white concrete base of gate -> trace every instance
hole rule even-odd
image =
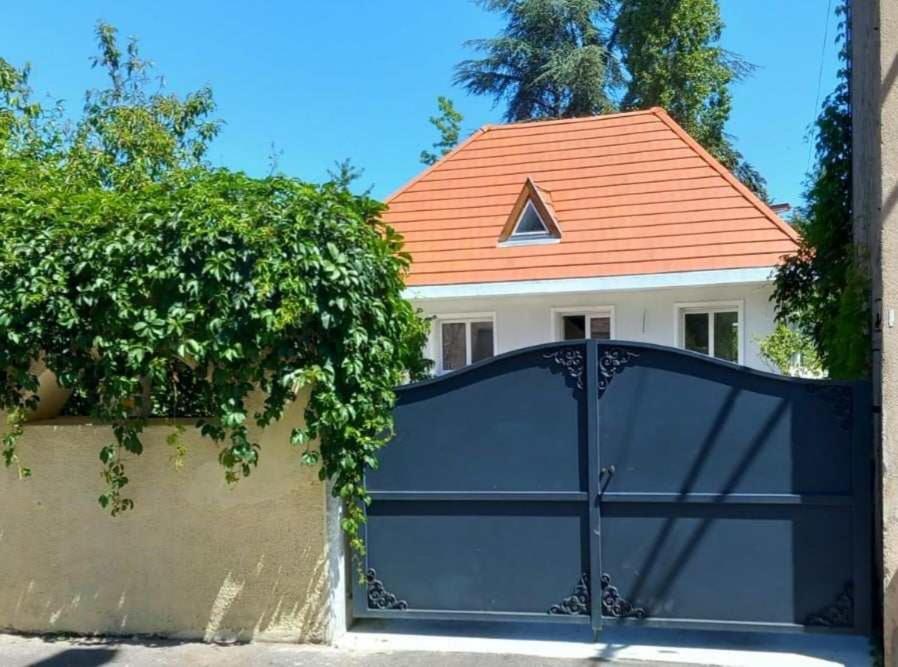
[[[325,643],[335,645],[344,634],[351,623],[348,606],[348,591],[346,539],[341,527],[341,520],[343,516],[343,501],[334,497],[332,481],[328,480],[326,492],[326,513],[327,563],[330,587],[328,591],[327,617]]]
[[[367,621],[358,623],[337,641],[338,648],[362,651],[413,651],[454,652],[536,656],[551,658],[593,659],[680,664],[708,667],[866,667],[871,664],[870,643],[863,637],[813,634],[744,633],[663,630],[616,627],[606,627],[597,643],[591,641],[591,632],[588,627],[550,624],[454,624],[437,622]]]

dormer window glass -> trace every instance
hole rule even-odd
[[[548,228],[540,216],[532,201],[528,201],[519,219],[510,239],[517,240],[540,238],[549,237],[550,233]]]

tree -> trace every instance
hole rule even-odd
[[[499,37],[473,40],[467,44],[485,55],[482,59],[464,60],[456,66],[455,81],[472,93],[490,95],[498,102],[507,101],[505,117],[508,122],[532,119],[586,116],[611,111],[616,107],[608,93],[617,80],[617,71],[598,22],[610,12],[611,0],[478,0],[483,8],[504,14],[508,23]]]
[[[751,72],[751,66],[719,45],[724,25],[721,19],[717,0],[627,0],[620,3],[620,9],[614,24],[614,44],[628,77],[621,103],[621,109],[641,109],[657,106],[663,107],[696,140],[726,166],[751,189],[766,199],[765,181],[733,146],[725,131],[731,110],[730,84]]]
[[[761,355],[773,369],[785,375],[792,375],[818,377],[822,369],[819,358],[812,340],[806,335],[792,327],[779,322],[771,334],[758,340],[759,350]]]
[[[626,110],[664,107],[690,134],[738,177],[745,185],[766,200],[766,185],[762,176],[738,153],[724,129],[731,110],[730,85],[753,69],[741,59],[718,45],[723,28],[717,0],[481,0],[482,7],[505,14],[508,23],[499,37],[468,42],[487,57],[458,63],[455,80],[472,93],[491,95],[497,103],[505,100],[507,121],[592,115],[621,109]]]
[[[209,118],[215,107],[210,88],[204,88],[180,98],[176,95],[150,90],[151,63],[140,56],[137,40],[131,38],[123,53],[119,45],[116,28],[100,22],[96,30],[99,53],[93,60],[93,66],[104,69],[110,83],[107,88],[89,91],[86,96],[83,117],[75,126],[72,140],[66,147],[66,159],[71,165],[73,171],[110,188],[126,189],[159,180],[174,170],[201,165],[209,144],[220,131],[221,122]]]
[[[430,117],[429,122],[436,128],[440,135],[440,140],[432,144],[433,152],[423,150],[420,155],[420,162],[426,165],[431,165],[452,150],[458,142],[460,134],[461,124],[463,117],[455,108],[453,103],[448,97],[440,96],[437,99],[439,115]]]
[[[100,65],[110,77],[110,87],[89,93],[84,110],[66,133],[55,115],[30,102],[25,73],[0,60],[0,411],[9,414],[9,428],[0,441],[6,464],[21,466],[16,450],[26,410],[37,406],[35,362],[41,360],[62,385],[83,394],[87,412],[96,422],[111,425],[110,441],[99,452],[105,484],[98,501],[114,515],[128,509],[126,460],[143,452],[142,432],[149,414],[170,414],[163,403],[158,411],[149,387],[190,391],[195,428],[217,445],[225,479],[232,483],[251,473],[263,455],[250,427],[278,420],[303,387],[309,392],[304,425],[286,436],[301,461],[320,463],[319,476],[334,480],[334,493],[347,502],[343,524],[355,548],[364,549],[358,533],[367,499],[363,475],[391,434],[395,385],[427,370],[421,355],[428,327],[401,294],[411,258],[402,251],[402,238],[380,220],[382,204],[332,181],[319,186],[280,176],[258,179],[203,163],[203,156],[219,125],[207,118],[214,108],[209,90],[180,97],[148,89],[147,66],[133,41],[122,54],[112,27],[99,25]],[[248,399],[259,389],[266,399],[256,411]],[[173,380],[192,368],[189,386]]]
[[[784,262],[777,271],[773,299],[778,319],[785,323],[792,323],[812,339],[822,363],[832,377],[853,378],[865,375],[869,370],[870,359],[869,322],[869,280],[860,250],[854,245],[852,223],[851,114],[849,85],[850,65],[846,25],[847,10],[843,4],[838,10],[843,18],[839,39],[842,44],[840,56],[843,63],[835,90],[825,99],[815,125],[816,164],[810,176],[805,196],[807,203],[795,225],[801,236],[799,251]]]
[[[341,188],[347,189],[355,182],[362,177],[364,173],[364,169],[355,165],[349,157],[342,160],[335,161],[333,168],[327,170],[329,180]]]

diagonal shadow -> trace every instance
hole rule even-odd
[[[715,437],[732,412],[736,397],[741,390],[732,386],[722,408],[718,413],[686,478],[679,492],[681,498],[686,496],[693,490],[711,451],[717,443]],[[761,450],[767,437],[786,411],[787,401],[782,401],[765,422],[763,426],[756,434],[749,448],[740,460],[721,488],[720,493],[726,494],[738,483]],[[638,598],[646,583],[648,575],[652,571],[672,533],[676,517],[668,517],[643,562],[631,593],[633,599]],[[696,529],[669,566],[663,579],[664,583],[657,593],[661,596],[668,591],[673,582],[673,577],[691,555],[711,524],[712,518],[705,518]],[[723,503],[723,498],[717,498],[715,504]]]
[[[767,437],[777,423],[782,417],[786,409],[787,401],[782,401],[778,407],[765,422],[764,426],[754,438],[750,447],[736,465],[732,473],[725,482],[721,490],[722,494],[728,493],[739,481],[743,477],[753,461],[762,449]],[[714,520],[714,517],[707,517],[695,528],[685,544],[671,562],[661,579],[664,583],[657,589],[657,595],[662,598],[669,590],[672,585],[676,575],[682,568],[694,551]],[[672,525],[676,518],[672,516],[666,520],[664,529],[668,535],[672,529]],[[724,499],[719,496],[712,504],[721,504]],[[644,575],[640,578],[644,581]]]
[[[882,78],[882,83],[880,89],[879,110],[882,117],[884,118],[890,113],[885,104],[890,100],[890,93],[898,80],[898,55],[897,53]],[[885,221],[889,219],[898,203],[898,181],[891,179],[893,186],[888,192],[882,192],[882,205],[879,214],[879,224],[874,226],[881,228]],[[889,184],[889,179],[880,175],[881,186],[884,190]],[[880,156],[880,161],[884,160],[884,156]]]
[[[681,498],[689,493],[695,486],[701,472],[708,460],[708,455],[715,445],[715,436],[725,423],[732,411],[735,397],[739,390],[732,386],[723,404],[703,441],[699,452],[692,464],[679,492]],[[653,543],[640,569],[641,574],[637,579],[631,594],[633,598],[637,598],[645,582],[647,569],[655,563],[668,540],[673,527],[673,522],[669,518]]]
[[[898,183],[885,196],[882,209],[881,218],[883,221],[888,219],[891,215],[895,208],[896,204],[898,204]]]
[[[898,54],[895,55],[888,69],[885,73],[882,78],[880,103],[881,109],[885,104],[889,93],[898,79]]]

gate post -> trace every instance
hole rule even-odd
[[[590,564],[590,574],[589,578],[591,609],[591,625],[597,641],[602,625],[601,548],[600,477],[600,462],[598,417],[598,344],[596,340],[588,339],[585,346],[585,398],[587,414],[586,425],[588,478],[589,530],[588,540]]]

